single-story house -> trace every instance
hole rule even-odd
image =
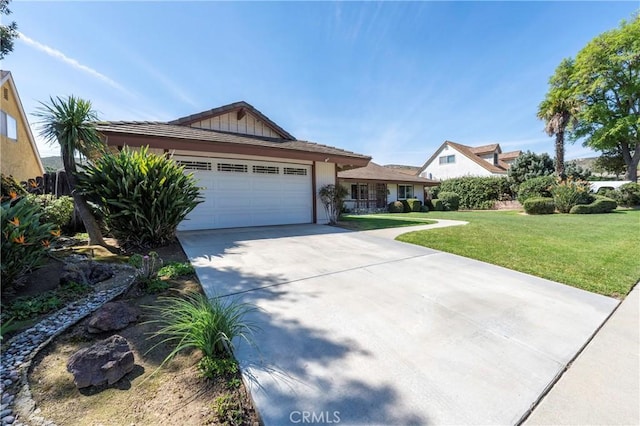
[[[0,74],[1,87],[0,102],[0,170],[4,175],[11,175],[19,182],[35,178],[44,174],[44,168],[32,133],[15,84],[11,72],[1,69]]]
[[[499,143],[475,147],[468,146],[446,140],[423,165],[418,174],[423,177],[430,179],[442,180],[466,176],[504,176],[513,162],[522,154],[521,150],[502,153]]]
[[[417,176],[413,176],[403,172],[379,165],[370,161],[367,166],[338,172],[338,182],[347,189],[347,196],[345,200],[345,208],[354,211],[366,210],[371,211],[386,209],[389,203],[395,201],[415,198],[424,202],[426,188],[430,186],[437,186],[439,182]]]
[[[238,102],[167,122],[115,121],[97,123],[97,129],[105,138],[107,145],[116,148],[149,146],[150,152],[168,155],[196,177],[204,201],[195,208],[179,226],[178,230],[191,230],[306,223],[328,223],[328,217],[317,195],[319,189],[328,184],[336,184],[337,173],[341,170],[366,166],[371,157],[338,148],[297,139],[248,103]]]

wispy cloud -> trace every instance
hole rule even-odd
[[[94,77],[112,87],[130,96],[134,96],[133,94],[120,84],[114,80],[94,69],[81,63],[75,59],[69,57],[62,52],[56,49],[41,43],[27,36],[23,33],[19,33],[19,40],[36,49],[44,53],[65,63],[78,70],[86,73]]]

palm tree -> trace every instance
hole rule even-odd
[[[556,175],[561,179],[565,179],[564,156],[565,132],[568,127],[575,126],[577,119],[577,115],[580,109],[580,101],[572,94],[572,77],[573,59],[564,59],[556,70],[555,74],[549,80],[550,88],[545,98],[539,106],[537,116],[540,119],[545,121],[545,132],[550,136],[555,136],[555,165]]]
[[[34,115],[42,120],[38,123],[41,127],[40,135],[47,141],[51,143],[57,142],[60,146],[62,159],[68,182],[70,191],[79,214],[89,236],[90,244],[100,245],[109,248],[104,240],[97,222],[91,211],[85,198],[81,193],[75,190],[77,183],[77,170],[75,157],[78,152],[87,158],[104,151],[105,145],[93,124],[97,119],[97,114],[92,108],[90,101],[77,98],[72,95],[65,99],[58,97],[50,97],[50,104],[40,102],[41,106]]]

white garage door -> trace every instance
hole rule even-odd
[[[204,202],[198,205],[179,226],[177,230],[193,230],[288,224],[312,223],[312,180],[311,165],[242,160],[193,157],[174,157],[178,164],[185,166],[185,172],[192,172],[198,183]]]

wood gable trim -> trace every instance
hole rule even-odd
[[[238,121],[245,117],[249,112],[253,115],[282,138],[288,140],[296,140],[296,138],[274,122],[261,112],[251,105],[244,101],[240,101],[209,110],[176,119],[168,122],[170,124],[189,126],[194,123],[229,113],[236,112],[236,118]]]

